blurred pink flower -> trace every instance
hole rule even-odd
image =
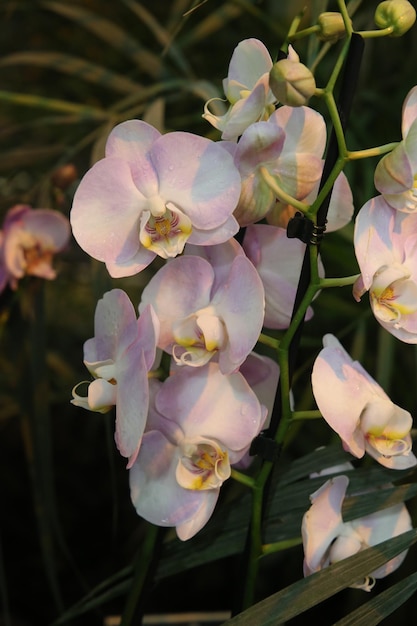
[[[379,385],[371,377],[358,362],[353,360],[333,335],[325,335],[323,342],[324,347],[320,352],[314,363],[312,373],[312,388],[317,405],[323,417],[329,425],[340,437],[346,450],[358,458],[364,457],[365,451],[383,466],[394,469],[404,469],[417,465],[417,460],[411,450],[412,444],[410,433],[412,418],[409,412],[394,404]]]
[[[262,42],[254,38],[250,38],[240,42],[233,52],[229,66],[228,75],[223,81],[223,90],[230,105],[226,114],[218,116],[210,112],[210,104],[220,98],[213,98],[206,102],[203,117],[213,126],[222,132],[222,140],[234,140],[243,133],[245,129],[253,123],[262,120],[267,119],[274,109],[275,97],[269,87],[269,73],[273,65],[272,60],[268,51]]]
[[[231,466],[239,461],[246,453],[252,440],[258,433],[265,418],[266,409],[262,407],[243,376],[238,372],[226,376],[221,373],[217,364],[210,363],[201,368],[181,368],[159,385],[155,398],[155,406],[151,406],[147,427],[138,456],[130,472],[130,484],[132,501],[138,514],[152,523],[161,526],[175,526],[180,539],[187,540],[196,534],[208,521],[215,507],[222,483],[230,476]]]
[[[0,292],[9,284],[12,289],[16,289],[18,280],[27,275],[35,276],[51,280],[56,277],[56,273],[52,266],[53,256],[58,252],[63,250],[67,244],[70,236],[70,228],[68,220],[59,212],[48,209],[34,209],[27,205],[16,205],[7,212],[0,235]]]
[[[163,258],[174,257],[182,252],[186,241],[199,245],[212,245],[226,241],[238,231],[238,225],[232,214],[240,194],[240,177],[229,154],[219,144],[193,134],[184,132],[173,132],[163,135],[144,121],[130,120],[117,125],[109,135],[106,145],[106,156],[95,164],[84,176],[75,194],[71,214],[71,222],[75,238],[81,247],[94,258],[105,262],[110,275],[114,277],[130,276],[142,271],[157,254]]]
[[[262,329],[264,313],[264,289],[259,275],[239,244],[233,239],[226,243],[208,247],[200,247],[201,254],[196,246],[186,247],[186,254],[167,263],[153,276],[143,291],[139,311],[151,303],[160,321],[161,329],[158,347],[172,354],[178,365],[200,366],[212,359],[218,361],[222,373],[228,374],[238,369],[255,345]]]
[[[355,251],[361,274],[354,286],[353,293],[357,301],[365,292],[369,291],[371,307],[377,320],[386,330],[399,339],[408,343],[417,343],[417,213],[413,214],[400,212],[390,207],[381,195],[367,202],[361,209],[356,217],[354,240]]]
[[[95,380],[88,385],[88,394],[85,398],[77,394],[77,388],[81,383],[74,388],[72,404],[89,410],[105,413],[115,404],[116,410],[115,442],[121,454],[129,459],[128,468],[132,465],[138,453],[148,414],[149,396],[148,373],[154,364],[159,325],[151,306],[145,307],[138,320],[131,301],[125,292],[119,289],[114,289],[104,294],[97,304],[94,323],[95,336],[84,343],[84,363]]]
[[[403,139],[396,148],[382,158],[377,165],[375,172],[375,186],[391,207],[400,211],[409,212],[417,212],[417,85],[411,89],[404,101],[402,119],[402,131]]]
[[[314,493],[310,497],[312,503],[310,508],[303,517],[302,526],[302,534],[304,549],[304,575],[308,576],[350,556],[409,530],[412,528],[411,518],[404,504],[399,504],[348,522],[343,522],[342,513],[342,506],[349,480],[347,476],[341,475],[327,481]],[[367,591],[371,590],[376,579],[383,578],[398,569],[408,552],[404,551],[376,570],[368,574],[365,579],[352,586]]]
[[[254,224],[247,227],[243,243],[243,247],[248,257],[252,262],[258,272],[264,286],[265,294],[265,312],[264,327],[272,329],[284,329],[289,327],[306,245],[299,240],[287,238],[286,229],[266,224]],[[311,318],[314,311],[309,307],[306,316],[307,320]],[[323,267],[320,262],[320,274],[324,275]]]

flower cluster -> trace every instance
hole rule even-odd
[[[248,447],[266,423],[272,408],[279,373],[275,361],[254,352],[263,328],[282,329],[289,327],[305,243],[286,237],[285,227],[291,212],[290,201],[314,199],[322,172],[326,133],[323,116],[306,106],[274,108],[275,99],[268,87],[272,62],[262,42],[252,39],[241,42],[234,52],[224,87],[231,109],[222,119],[208,113],[210,102],[206,106],[204,117],[222,131],[222,140],[215,142],[183,131],[162,134],[144,121],[130,120],[115,127],[107,139],[105,156],[86,173],[75,194],[71,214],[72,231],[80,246],[93,257],[104,262],[112,278],[130,276],[142,271],[157,255],[166,261],[142,291],[138,318],[128,296],[118,288],[106,293],[98,303],[95,316],[95,336],[84,344],[84,362],[93,378],[82,396],[82,382],[73,389],[73,404],[101,413],[116,407],[115,441],[120,453],[128,459],[132,500],[139,515],[160,526],[174,526],[182,540],[191,537],[206,523],[214,508],[222,484],[231,474],[231,466],[245,467],[249,462]],[[346,179],[339,177],[333,202],[334,228],[348,222],[353,211],[352,198]],[[157,379],[161,350],[171,356],[170,371],[163,381]],[[242,246],[233,237],[241,226],[248,226]],[[270,223],[255,223],[270,214]]]
[[[131,498],[138,515],[159,526],[174,527],[180,540],[190,539],[207,523],[217,502],[221,486],[237,468],[249,467],[251,442],[269,423],[279,376],[278,364],[256,349],[263,330],[283,331],[290,326],[306,243],[287,237],[286,226],[298,208],[309,208],[317,198],[324,165],[326,125],[322,115],[305,105],[317,87],[292,47],[284,64],[276,67],[262,42],[249,38],[235,48],[223,85],[228,109],[221,116],[211,112],[216,98],[206,103],[203,117],[222,134],[218,142],[184,132],[161,133],[142,120],[120,122],[108,135],[104,157],[85,174],[74,197],[70,220],[76,241],[89,255],[105,263],[112,278],[131,277],[146,268],[157,256],[164,260],[142,291],[137,313],[127,294],[118,288],[105,293],[95,313],[95,336],[84,344],[84,362],[93,378],[84,396],[78,392],[82,382],[73,389],[73,404],[104,413],[116,406],[115,440],[120,453],[128,459]],[[416,343],[417,295],[415,178],[417,170],[415,147],[417,91],[413,90],[405,102],[402,143],[379,163],[374,180],[381,195],[363,206],[356,219],[355,248],[361,274],[353,287],[356,299],[369,289],[373,311],[382,325],[402,340]],[[339,435],[346,450],[359,459],[366,452],[385,468],[402,469],[416,465],[410,434],[413,417],[394,403],[358,363],[353,361],[335,337],[327,335],[312,371],[313,393],[322,416]],[[409,517],[403,504],[346,524],[340,512],[349,479],[343,476],[331,480],[312,496],[312,506],[303,521],[306,575],[411,527]],[[344,173],[337,173],[329,201],[328,230],[340,229],[353,218],[353,196]],[[334,29],[322,24],[323,37],[337,38],[344,32],[338,18]],[[376,578],[386,575],[400,564],[402,555],[371,575]],[[324,268],[318,255],[316,276],[324,278]],[[312,298],[304,316],[307,321],[313,316]]]

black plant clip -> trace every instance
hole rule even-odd
[[[289,221],[287,227],[287,238],[297,238],[306,244],[319,245],[321,242],[325,233],[327,220],[326,219],[324,224],[319,226],[315,224],[308,218],[300,212],[297,212]]]

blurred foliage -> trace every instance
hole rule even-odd
[[[0,469],[0,578],[1,624],[8,626],[43,626],[80,601],[82,609],[68,624],[100,626],[105,615],[120,614],[132,574],[131,563],[146,533],[146,525],[136,515],[130,503],[125,465],[113,445],[113,415],[90,414],[69,404],[72,386],[87,377],[82,361],[83,342],[92,335],[95,301],[114,284],[102,266],[91,260],[73,243],[56,261],[59,279],[44,285],[25,279],[16,293],[6,292],[1,296]],[[323,10],[335,10],[337,4],[323,0],[205,0],[140,1],[134,0],[1,0],[0,9],[2,28],[0,63],[0,216],[16,202],[57,209],[68,216],[76,183],[91,164],[101,157],[108,132],[117,122],[134,117],[145,119],[162,131],[185,130],[218,139],[218,133],[200,118],[205,100],[221,93],[233,47],[243,38],[258,37],[276,57],[294,15],[305,6],[304,24]],[[171,532],[166,534],[156,586],[151,590],[146,611],[230,609],[231,579],[238,581],[245,503],[240,486],[227,485],[222,496],[220,521],[231,515],[229,534],[220,535],[215,520],[190,544],[180,544]],[[325,332],[335,333],[403,408],[416,412],[416,347],[397,343],[378,329],[366,302],[355,304],[349,288],[322,292],[315,305],[315,314],[303,337],[295,381],[298,410],[314,408],[308,379],[311,365]],[[382,38],[368,41],[347,135],[348,149],[360,149],[400,139],[400,116],[403,99],[415,82],[416,29],[397,39]],[[259,600],[301,578],[302,549],[296,544],[290,550],[265,558],[259,586]],[[341,232],[328,235],[321,251],[329,277],[357,272],[349,226]],[[290,463],[333,439],[327,426],[316,423],[293,429],[283,459]],[[365,601],[360,591],[346,589],[306,615],[333,623]],[[347,170],[357,209],[375,193],[373,181],[374,159],[349,164]],[[309,485],[298,483],[299,500],[287,512],[283,503],[286,491],[277,492],[276,516],[289,514],[287,522],[299,539],[298,523],[308,503]],[[376,1],[353,2],[355,30],[372,29]],[[136,302],[150,272],[116,282]],[[409,600],[385,624],[408,623],[414,607]],[[377,584],[383,590],[413,571],[410,556],[399,573]],[[327,79],[331,64],[332,50],[317,69],[318,86]],[[301,43],[296,49],[305,62],[315,57],[314,44]],[[216,540],[221,538],[230,549],[226,552],[216,551]],[[417,522],[415,501],[409,508]]]

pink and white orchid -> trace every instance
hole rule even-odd
[[[322,157],[326,141],[326,130],[323,116],[308,107],[293,108],[285,105],[276,110],[266,122],[255,123],[245,130],[237,145],[225,142],[225,146],[234,157],[235,164],[241,174],[242,186],[240,198],[234,214],[240,225],[244,226],[259,221],[274,207],[277,197],[275,191],[268,185],[262,173],[265,169],[280,189],[298,200],[304,200],[318,185],[322,171]]]
[[[236,240],[231,240],[226,243],[201,249],[202,256],[188,254],[171,260],[154,275],[143,291],[139,311],[151,303],[160,321],[160,334],[158,346],[164,350],[171,353],[178,364],[200,367],[213,358],[218,361],[222,373],[228,374],[238,369],[256,344],[263,325],[264,309],[264,293],[262,280]],[[196,251],[196,247],[192,247],[191,252]]]
[[[384,466],[393,469],[405,469],[417,465],[417,460],[411,450],[412,444],[410,433],[412,418],[409,412],[394,404],[381,388],[357,361],[353,361],[334,335],[326,335],[323,339],[324,348],[320,352],[314,363],[312,373],[312,388],[317,405],[323,417],[329,425],[341,438],[344,449],[357,458],[363,457],[366,452]]]
[[[264,327],[272,329],[287,329],[290,323],[306,245],[297,239],[288,239],[285,229],[265,224],[254,224],[247,227],[243,243],[243,247],[248,257],[252,262],[258,272],[264,286],[265,294],[265,312]],[[313,312],[310,306],[306,315],[307,320],[311,319]],[[321,275],[325,274],[321,262],[319,266]]]
[[[222,132],[222,140],[236,140],[252,123],[267,119],[274,109],[275,97],[269,87],[269,73],[273,65],[272,60],[268,51],[262,42],[254,38],[250,38],[240,42],[234,51],[229,65],[228,76],[223,81],[223,90],[230,105],[226,115],[218,116],[210,112],[210,104],[219,98],[212,98],[205,104],[203,117],[213,126]]]
[[[26,275],[35,276],[50,280],[56,278],[56,273],[52,266],[53,256],[58,252],[63,250],[67,244],[70,236],[70,227],[67,218],[59,212],[48,209],[35,209],[27,205],[16,205],[7,212],[0,235],[0,294],[9,282],[11,289],[16,289],[19,279]]]
[[[119,289],[113,289],[105,294],[97,304],[94,323],[95,336],[84,343],[84,363],[95,379],[88,385],[88,394],[85,398],[79,395],[76,390],[79,385],[74,388],[72,403],[89,410],[105,413],[116,405],[115,441],[121,455],[129,459],[128,468],[132,465],[138,453],[148,414],[149,396],[148,373],[154,363],[159,324],[151,306],[146,307],[138,320],[131,301],[125,292]]]
[[[175,526],[180,539],[187,540],[196,534],[207,522],[215,507],[222,483],[230,476],[231,466],[239,461],[246,453],[252,440],[258,433],[265,418],[266,410],[260,404],[244,378],[239,372],[226,376],[221,373],[218,364],[210,363],[202,368],[181,368],[159,385],[155,398],[155,406],[150,408],[149,419],[138,456],[130,472],[130,484],[132,501],[138,514],[152,523],[161,526]]]
[[[369,291],[371,307],[377,320],[386,330],[399,339],[407,343],[417,343],[417,214],[409,214],[397,211],[388,205],[381,195],[367,202],[361,209],[356,217],[354,240],[355,251],[361,274],[354,286],[353,293],[357,301],[367,291]]]
[[[238,225],[232,214],[240,195],[240,177],[229,154],[217,143],[190,133],[173,132],[163,135],[144,121],[130,120],[115,127],[109,135],[106,145],[105,158],[99,161],[85,174],[75,194],[71,214],[71,222],[75,238],[81,247],[94,258],[105,262],[110,275],[114,277],[131,276],[141,271],[158,255],[165,259],[182,253],[186,241],[199,245],[212,245],[226,241],[238,231]]]
[[[305,513],[302,523],[302,534],[304,549],[304,575],[308,576],[365,549],[376,545],[388,539],[395,537],[412,528],[411,518],[404,504],[399,504],[348,522],[344,522],[342,516],[342,506],[349,481],[348,476],[340,475],[329,480],[310,497],[312,503],[310,509]],[[352,586],[369,592],[374,585],[376,579],[383,578],[398,569],[408,552],[404,551],[376,570],[368,574],[363,582],[361,581]]]
[[[379,161],[375,171],[375,186],[392,208],[409,213],[417,211],[417,85],[411,89],[404,101],[402,119],[402,130],[403,140],[388,154]]]

